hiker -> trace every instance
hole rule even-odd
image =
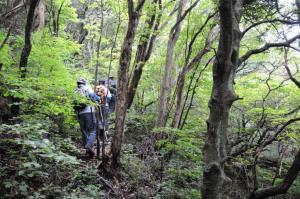
[[[110,76],[108,82],[108,89],[110,90],[111,96],[112,96],[110,101],[109,102],[109,112],[111,113],[115,111],[116,95],[117,91],[116,90],[116,81],[114,80],[114,76]]]
[[[93,150],[94,140],[95,142],[96,136],[96,126],[95,109],[94,107],[83,102],[79,103],[75,103],[75,110],[76,110],[78,114],[78,118],[82,135],[83,145],[86,150],[86,152],[89,156],[93,157],[95,154]],[[81,96],[83,96],[93,101],[99,101],[100,99],[87,84],[85,78],[81,78],[77,80],[77,87],[76,92],[81,94]]]
[[[108,128],[108,120],[109,106],[109,102],[111,99],[111,94],[109,90],[105,85],[105,80],[99,80],[98,85],[97,87],[96,85],[96,95],[99,96],[100,100],[99,103],[101,112],[100,113],[100,117],[99,126],[100,130],[102,130],[106,131]]]

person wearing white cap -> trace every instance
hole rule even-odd
[[[94,106],[89,105],[87,104],[83,104],[81,103],[77,109],[78,116],[78,120],[80,125],[80,129],[82,133],[82,135],[83,145],[86,150],[87,154],[91,157],[95,155],[94,150],[93,152],[93,147],[96,137],[96,123],[95,110]],[[97,95],[96,96],[90,86],[88,86],[85,79],[81,78],[77,80],[77,87],[76,92],[77,92],[93,101],[99,101],[100,99]]]

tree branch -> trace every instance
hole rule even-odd
[[[291,81],[300,89],[300,82],[296,79],[294,77],[292,74],[292,73],[289,67],[288,66],[289,62],[288,57],[288,49],[285,48],[284,51],[284,66],[286,70]],[[298,73],[298,70],[297,71]]]
[[[239,66],[245,61],[252,56],[252,55],[261,53],[266,51],[271,48],[278,47],[289,47],[290,44],[300,38],[300,35],[298,35],[284,42],[274,43],[267,43],[262,47],[257,49],[251,50],[250,50],[247,52],[241,57],[240,57],[238,65]]]
[[[244,30],[241,34],[243,36],[250,30],[253,28],[258,26],[262,24],[270,23],[274,23],[279,22],[283,24],[290,24],[288,25],[298,24],[298,21],[283,20],[281,19],[274,19],[270,20],[265,20],[254,23]]]
[[[299,150],[296,155],[294,160],[285,177],[282,183],[276,186],[265,188],[259,189],[255,191],[250,195],[249,199],[263,199],[268,197],[286,193],[297,177],[300,170],[300,150]]]
[[[0,51],[2,49],[7,42],[9,38],[11,32],[12,26],[13,25],[10,25],[7,33],[6,36],[3,41],[0,45]]]
[[[205,54],[211,50],[211,47],[213,43],[216,39],[218,34],[219,34],[219,28],[220,27],[216,26],[212,28],[209,34],[206,39],[204,48],[198,52],[196,56],[184,67],[182,73],[185,75],[194,65],[200,61]]]
[[[288,66],[285,66],[286,69],[290,79],[300,90],[300,81],[299,81],[292,76],[294,75],[292,75],[290,70]]]
[[[295,122],[300,121],[300,117],[296,117],[298,118],[294,118],[289,120],[282,125],[275,133],[272,137],[262,143],[262,147],[264,147],[270,144],[277,139],[277,138],[282,132],[286,127]]]
[[[189,43],[188,47],[187,60],[188,61],[192,52],[192,49],[193,45],[196,40],[196,39],[198,36],[203,30],[206,26],[210,19],[214,17],[218,12],[216,10],[215,12],[209,15],[208,16],[203,24],[199,29],[194,35]]]
[[[17,14],[21,11],[26,8],[26,5],[30,2],[28,1],[22,1],[22,2],[7,12],[3,14],[0,16],[1,20],[10,18],[11,17]]]
[[[143,6],[145,2],[145,0],[139,0],[137,7],[136,6],[135,12],[139,12]]]
[[[200,0],[196,0],[183,14],[177,21],[172,28],[172,33],[176,28],[185,18],[188,13],[197,5]]]

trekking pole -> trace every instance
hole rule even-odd
[[[102,162],[105,162],[106,161],[105,150],[105,129],[104,120],[102,112],[102,107],[100,104],[100,112],[101,120],[103,127],[102,143],[102,149],[101,147],[102,151]]]
[[[103,129],[104,131],[104,139],[107,140],[108,139],[107,136],[107,130],[109,129],[106,129],[106,122]],[[104,117],[102,114],[102,118],[104,124]],[[105,106],[105,105],[104,104],[104,106]],[[107,115],[106,114],[106,116],[107,116]],[[106,119],[107,119],[107,118],[106,117]]]
[[[97,144],[96,148],[98,149],[96,149],[97,157],[101,156],[100,155],[100,148],[99,133],[99,107],[97,104],[96,109],[96,114],[97,112],[96,117],[96,140]]]

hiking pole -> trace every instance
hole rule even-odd
[[[101,120],[103,128],[102,143],[102,149],[101,147],[102,151],[102,162],[105,162],[106,161],[105,150],[105,129],[104,120],[102,112],[102,105],[100,105],[100,112]]]
[[[107,136],[106,121],[103,127],[104,135],[104,139],[107,140],[108,139]],[[102,113],[101,117],[102,115],[103,124],[104,122],[104,117]],[[104,106],[105,106],[105,105],[104,104]],[[102,109],[101,108],[101,110],[102,110]],[[107,120],[107,117],[106,118]]]
[[[100,148],[99,133],[99,108],[97,104],[96,109],[96,114],[97,112],[96,117],[96,139],[97,143],[96,146],[97,144],[96,149],[97,157],[101,156],[100,155]]]

